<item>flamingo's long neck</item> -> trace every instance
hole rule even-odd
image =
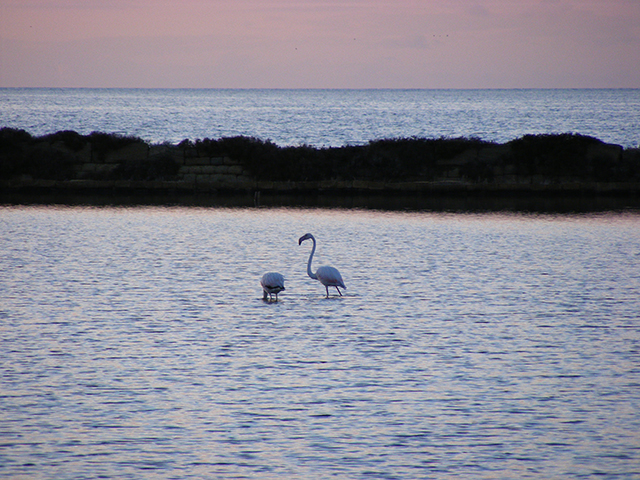
[[[310,237],[313,243],[312,249],[309,257],[307,269],[307,272],[310,278],[315,279],[317,279],[317,277],[312,271],[311,267],[313,256],[315,252],[316,248],[316,241],[314,237]]]

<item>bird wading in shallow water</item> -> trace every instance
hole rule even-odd
[[[272,301],[272,295],[275,295],[275,301],[278,302],[278,293],[285,290],[284,280],[285,280],[282,274],[275,272],[268,272],[263,275],[260,281],[260,283],[263,289],[263,300],[268,301],[266,300]]]
[[[331,286],[336,288],[340,296],[342,296],[339,287],[346,289],[346,287],[340,273],[336,268],[329,266],[320,266],[315,273],[312,272],[311,267],[312,261],[316,248],[316,241],[314,237],[311,233],[308,233],[299,238],[299,245],[301,245],[304,240],[312,239],[313,245],[308,261],[307,270],[308,275],[313,279],[318,280],[325,286],[327,298],[329,297],[329,293],[328,288]]]

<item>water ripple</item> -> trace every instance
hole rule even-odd
[[[0,213],[0,342],[3,353],[0,380],[0,476],[46,478],[212,478],[634,478],[640,474],[638,432],[640,330],[637,317],[640,280],[636,266],[640,250],[639,217],[634,215],[574,216],[465,215],[281,209],[267,210],[162,208],[1,208]],[[319,239],[316,263],[339,266],[348,287],[343,297],[324,298],[324,287],[306,276],[307,249],[297,245],[298,236],[312,230]],[[277,303],[263,303],[258,280],[263,272],[274,269],[284,273],[288,285]]]

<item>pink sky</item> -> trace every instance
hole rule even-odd
[[[0,87],[135,87],[264,88],[491,88],[640,87],[640,0],[198,0],[0,0]]]

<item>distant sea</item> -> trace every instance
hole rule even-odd
[[[185,139],[217,138],[240,135],[269,140],[281,146],[304,144],[319,147],[355,145],[383,138],[414,137],[434,138],[447,137],[474,137],[489,141],[504,142],[529,134],[577,133],[591,136],[626,147],[638,147],[640,142],[640,89],[482,89],[478,90],[384,89],[380,90],[302,89],[89,89],[64,88],[2,88],[0,92],[0,127],[22,128],[36,136],[63,130],[73,130],[85,135],[95,131],[137,136],[151,143],[177,143]]]

